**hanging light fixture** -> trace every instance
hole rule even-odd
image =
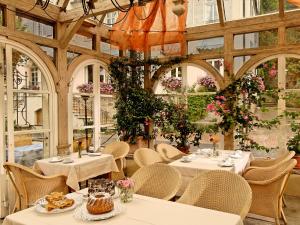
[[[36,6],[37,5],[41,6],[42,9],[46,9],[48,6],[50,2],[50,0],[37,0],[36,2]]]
[[[172,10],[172,11],[175,15],[180,16],[184,14],[185,12],[184,0],[172,0],[173,4],[174,4]]]

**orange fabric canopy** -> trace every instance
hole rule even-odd
[[[295,4],[293,5],[300,7],[300,0],[289,0],[287,1],[291,4]]]
[[[131,50],[143,52],[151,51],[151,47],[160,47],[163,52],[169,55],[180,54],[185,54],[186,45],[185,38],[187,7],[187,1],[185,1],[185,13],[178,17],[172,11],[173,4],[171,0],[157,0],[149,3],[145,6],[141,7],[135,6],[127,13],[120,13],[116,24],[112,28],[110,32],[110,39],[112,43],[118,45],[121,50]],[[169,44],[174,44],[172,47],[166,48]],[[126,18],[122,20],[125,16]]]

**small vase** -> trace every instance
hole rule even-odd
[[[124,188],[120,188],[120,201],[123,203],[127,203],[132,201],[133,199],[133,188],[127,188],[129,189]]]

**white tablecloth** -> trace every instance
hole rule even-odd
[[[171,166],[179,170],[182,176],[182,184],[180,189],[176,195],[182,195],[188,184],[193,178],[199,174],[204,171],[211,170],[223,170],[230,171],[234,172],[238,174],[242,174],[245,168],[249,165],[253,157],[251,152],[242,152],[242,158],[238,159],[233,159],[234,163],[234,167],[220,167],[219,165],[223,159],[227,158],[235,152],[233,151],[221,150],[220,153],[221,153],[219,157],[215,157],[208,158],[202,155],[195,155],[194,159],[190,162],[186,163],[180,161],[180,159],[173,162],[169,164]]]
[[[100,156],[91,156],[85,155],[81,157],[83,158],[78,158],[78,154],[75,153],[70,156],[75,161],[69,164],[65,164],[61,162],[55,163],[50,163],[48,159],[39,160],[35,162],[34,167],[36,169],[40,169],[46,176],[55,175],[59,175],[59,174],[67,176],[66,184],[74,190],[79,190],[79,182],[101,175],[112,172],[119,172],[118,168],[112,155],[107,154],[103,154]]]
[[[45,215],[35,212],[33,208],[27,209],[17,213],[7,216],[2,225],[65,225],[69,224],[74,225],[91,224],[114,225],[200,225],[244,225],[239,215],[236,215],[217,211],[178,203],[138,195],[134,195],[134,198],[132,202],[124,204],[126,209],[123,213],[110,219],[103,221],[85,222],[80,220],[76,220],[73,216],[73,211],[60,214]],[[119,202],[119,199],[114,200]]]

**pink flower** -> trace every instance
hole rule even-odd
[[[243,119],[247,121],[248,121],[249,117],[247,116],[243,116]]]
[[[219,96],[219,99],[223,101],[227,101],[226,100],[225,96]]]
[[[277,70],[276,69],[272,67],[273,68],[269,70],[268,73],[271,78],[273,78],[277,76]]]
[[[206,110],[211,112],[216,111],[216,107],[215,107],[214,103],[210,103],[209,105],[208,103]]]

